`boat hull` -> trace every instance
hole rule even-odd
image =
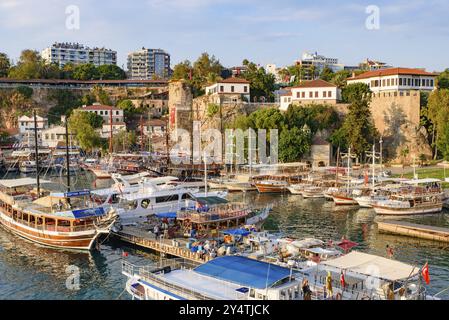
[[[282,193],[286,191],[287,187],[285,186],[279,186],[264,184],[260,184],[256,183],[255,185],[259,193]]]
[[[16,235],[38,244],[49,247],[61,249],[84,250],[91,250],[95,241],[102,233],[95,229],[79,232],[63,232],[45,231],[29,227],[18,222],[6,215],[2,208],[0,208],[0,224],[5,229]]]
[[[357,201],[352,198],[348,197],[342,196],[333,195],[332,198],[336,205],[358,205]]]
[[[395,208],[379,205],[373,205],[374,211],[375,209],[376,214],[383,215],[415,215],[428,214],[437,213],[441,212],[443,208],[443,204],[435,204],[431,204],[408,208]]]

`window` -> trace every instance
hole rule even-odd
[[[434,85],[434,81],[432,78],[430,81],[430,86],[433,87]]]
[[[183,194],[182,196],[182,200],[189,200],[193,198],[189,195],[191,194]]]
[[[313,93],[311,90],[309,93],[309,98],[313,98]]]
[[[387,79],[387,86],[390,86],[390,79]]]
[[[179,197],[178,195],[172,195],[174,196],[169,196],[157,197],[156,199],[156,203],[160,203],[172,201],[178,201]]]
[[[116,111],[116,115],[119,115],[119,111]]]
[[[151,204],[151,200],[149,199],[145,199],[141,201],[141,206],[142,208],[147,209],[150,204]]]
[[[304,90],[301,94],[302,98],[305,98],[305,92]]]
[[[409,77],[407,80],[407,85],[410,86],[411,86],[411,80]]]
[[[248,89],[248,87],[246,86],[244,86],[244,93],[247,93]]]
[[[297,98],[300,98],[300,92],[297,92]]]
[[[224,86],[220,86],[220,92],[224,92]]]
[[[103,111],[100,111],[100,115],[103,115]]]
[[[328,91],[328,97],[331,98],[332,96],[332,91]]]
[[[385,87],[386,85],[385,80],[386,79],[382,80],[382,87]]]
[[[108,111],[105,111],[105,115],[108,115]]]
[[[399,78],[399,86],[402,86],[403,84],[403,79],[401,78]]]
[[[315,98],[318,98],[319,97],[319,93],[317,90],[315,93]]]
[[[325,90],[323,93],[323,97],[326,98],[327,97],[327,93]]]
[[[233,94],[234,90],[234,86],[231,86],[231,91]]]

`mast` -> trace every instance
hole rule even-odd
[[[248,151],[249,161],[249,172],[250,178],[249,176],[250,180],[252,176],[252,138],[251,131],[252,133],[251,127],[248,131],[249,138],[248,141],[249,147]]]
[[[112,141],[113,133],[113,126],[112,107],[110,109],[110,131],[109,148],[109,153],[112,154],[113,150],[113,145]]]
[[[348,174],[348,177],[347,192],[349,195],[350,183],[350,176],[351,178],[350,167],[351,151],[351,147],[349,147],[348,150],[348,159],[347,166],[348,172],[347,170]]]
[[[68,123],[68,119],[66,116],[65,121],[65,129],[66,151],[66,161],[67,179],[67,192],[70,192],[71,187],[70,186],[70,167],[69,148],[69,140]]]
[[[208,191],[207,178],[207,166],[206,155],[206,151],[204,151],[204,173],[205,189],[205,197],[209,196],[208,195]]]
[[[40,169],[39,164],[39,157],[38,150],[39,152],[38,144],[38,140],[37,119],[36,110],[34,110],[34,126],[35,154],[36,170],[37,190],[37,197],[40,198],[40,180],[39,173]]]
[[[372,163],[373,161],[372,166],[372,186],[374,192],[375,187],[375,183],[374,179],[375,175],[375,158],[376,160],[375,151],[375,144],[373,144],[373,151],[372,149],[373,156]]]

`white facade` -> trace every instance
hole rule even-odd
[[[61,126],[56,126],[49,128],[42,131],[42,143],[43,147],[56,148],[59,142],[61,142],[65,143],[65,127]]]
[[[419,90],[428,91],[432,91],[436,89],[436,83],[435,81],[436,75],[417,69],[407,69],[396,68],[392,69],[387,69],[369,72],[360,75],[356,77],[350,78],[347,80],[347,84],[364,83],[368,85],[373,93],[377,93],[385,91]]]
[[[117,52],[110,49],[102,48],[90,48],[80,44],[70,43],[56,43],[40,52],[42,57],[47,63],[55,63],[62,67],[67,63],[71,63],[76,65],[81,64],[90,63],[96,66],[114,64],[112,65],[117,65]]]
[[[142,48],[142,50],[132,52],[128,54],[128,78],[134,80],[152,80],[156,76],[160,78],[168,78],[170,75],[170,54],[161,49],[150,49]]]
[[[113,123],[112,128],[112,135],[115,135],[122,131],[126,131],[127,130],[126,125],[124,122],[121,122],[117,123]],[[101,131],[101,134],[100,134],[102,138],[110,138],[111,129],[111,125],[109,124],[103,124]]]
[[[115,107],[96,104],[95,104],[91,106],[84,106],[78,110],[85,112],[91,112],[96,114],[102,117],[104,121],[105,124],[109,124],[111,119],[111,112],[112,114],[112,122],[115,123],[124,122],[124,111],[121,109]]]
[[[293,103],[298,105],[300,104],[321,103],[334,104],[338,103],[341,99],[341,89],[334,85],[325,81],[321,80],[314,80],[305,82],[299,86],[290,88],[290,92],[280,96],[280,110],[285,111],[287,110],[289,105]]]
[[[241,95],[248,101],[250,101],[250,86],[249,82],[243,79],[237,78],[229,78],[216,83],[212,85],[205,88],[206,95]]]
[[[18,118],[19,132],[21,134],[25,134],[31,131],[35,132],[34,131],[35,126],[34,123],[34,116],[29,117],[27,116],[22,116]],[[48,120],[49,119],[38,116],[36,116],[37,129],[40,130],[44,129],[48,127]]]

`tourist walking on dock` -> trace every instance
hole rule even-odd
[[[333,295],[332,278],[331,272],[329,270],[326,279],[326,284],[327,298],[332,299]]]
[[[308,279],[304,279],[302,284],[302,288],[304,300],[311,300],[311,296],[312,292],[309,285]]]
[[[394,255],[394,252],[392,247],[390,247],[387,243],[386,248],[386,253],[388,258],[392,259]]]

